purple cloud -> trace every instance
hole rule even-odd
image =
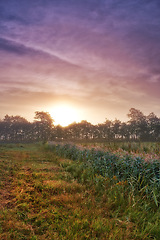
[[[1,102],[2,104],[8,101],[5,97],[8,93],[8,99],[12,99],[14,93],[18,99],[22,98],[25,104],[27,104],[21,94],[24,90],[33,98],[36,104],[36,95],[49,101],[45,94],[57,95],[55,99],[59,99],[58,95],[66,99],[70,96],[79,106],[97,111],[101,109],[101,118],[104,117],[106,105],[111,115],[119,110],[127,112],[130,107],[139,107],[143,111],[147,111],[147,106],[157,114],[160,114],[159,104],[160,78],[159,61],[160,63],[160,2],[157,0],[150,1],[146,0],[125,1],[115,0],[70,0],[66,1],[46,0],[27,1],[19,0],[0,0],[0,29],[1,33],[0,44],[1,57],[0,62],[1,75],[0,78],[1,92],[5,93]],[[37,106],[39,106],[38,98],[37,98]]]

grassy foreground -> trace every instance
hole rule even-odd
[[[127,182],[122,182],[118,185],[115,177],[109,179],[105,179],[100,176],[90,179],[90,174],[81,169],[81,165],[70,160],[60,158],[56,156],[54,152],[39,145],[2,145],[0,148],[0,239],[30,239],[34,240],[43,239],[67,239],[71,240],[82,239],[105,239],[110,240],[119,239],[160,239],[160,214],[159,207],[155,206],[151,206],[149,202],[145,201],[145,196],[132,196],[132,194],[127,192]]]

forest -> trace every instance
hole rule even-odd
[[[120,120],[116,119],[113,121],[106,119],[104,123],[100,123],[96,125],[92,125],[89,121],[84,120],[78,123],[73,123],[63,128],[61,125],[54,126],[54,121],[48,112],[42,112],[36,111],[35,114],[34,121],[32,122],[27,121],[25,118],[18,115],[14,116],[5,115],[4,119],[0,120],[0,142],[16,142],[14,143],[23,142],[31,142],[44,141],[42,142],[51,141],[59,141],[66,140],[64,141],[89,140],[97,140],[114,141],[160,141],[160,118],[158,117],[152,112],[146,117],[140,110],[133,108],[132,107],[127,115],[128,117],[128,122],[121,122]]]

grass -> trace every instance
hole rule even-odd
[[[107,142],[106,141],[102,142],[87,141],[85,142],[78,142],[76,143],[84,147],[90,148],[95,147],[93,148],[98,148],[96,147],[103,149],[103,150],[114,151],[121,150],[119,149],[126,151],[130,153],[132,152],[135,153],[145,153],[160,154],[160,143],[158,142],[142,142],[138,141],[132,142],[119,141]]]
[[[156,205],[153,207],[149,201],[145,199],[145,195],[142,191],[139,196],[133,194],[128,189],[128,183],[124,181],[117,182],[116,176],[109,178],[93,174],[91,167],[86,169],[82,163],[59,157],[52,151],[43,147],[39,144],[31,145],[4,145],[0,146],[0,239],[4,240],[15,239],[29,239],[33,240],[50,239],[68,239],[72,240],[91,239],[123,240],[132,239],[160,239],[160,212]]]

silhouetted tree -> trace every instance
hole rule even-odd
[[[82,120],[79,124],[78,122],[78,126],[80,130],[80,138],[83,139],[92,139],[93,135],[92,137],[92,124],[86,121],[87,120]]]
[[[146,117],[141,111],[134,108],[131,108],[129,111],[128,118],[129,116],[130,120],[128,122],[130,126],[130,130],[131,138],[142,140],[145,140],[148,136],[147,126],[147,122]]]
[[[41,111],[42,112],[36,111],[35,114],[35,121],[31,123],[24,118],[20,116],[12,116],[6,115],[3,120],[0,120],[0,142],[23,142],[44,141],[57,139],[58,140],[64,140],[62,139],[70,140],[87,139],[91,140],[91,139],[112,141],[120,139],[125,140],[160,141],[160,119],[153,112],[146,116],[139,110],[132,108],[128,112],[129,122],[122,122],[116,119],[113,121],[107,120],[103,123],[94,125],[84,120],[79,123],[72,123],[66,127],[58,126],[54,127],[52,118],[49,113]]]
[[[114,135],[114,139],[118,139],[121,138],[120,132],[121,134],[120,130],[121,126],[121,121],[116,119],[113,121],[113,123],[112,130]]]
[[[159,140],[160,138],[160,118],[159,118],[152,112],[147,116],[148,130],[149,136],[149,140]]]
[[[53,122],[54,121],[48,112],[46,112],[40,111],[42,112],[36,111],[35,114],[35,130],[38,140],[41,140],[45,142],[51,138],[52,134]]]
[[[55,126],[53,131],[52,132],[52,141],[53,139],[58,140],[63,140],[65,138],[64,129],[61,125],[56,125],[58,126]]]
[[[26,133],[26,128],[30,125],[28,121],[24,118],[18,115],[16,116],[12,116],[6,115],[3,120],[4,124],[4,136],[3,138],[7,141],[17,142],[21,142],[21,141],[25,140],[27,134]]]
[[[123,122],[124,123],[121,123],[120,131],[120,135],[122,140],[129,140],[130,136],[129,127],[127,123]]]

